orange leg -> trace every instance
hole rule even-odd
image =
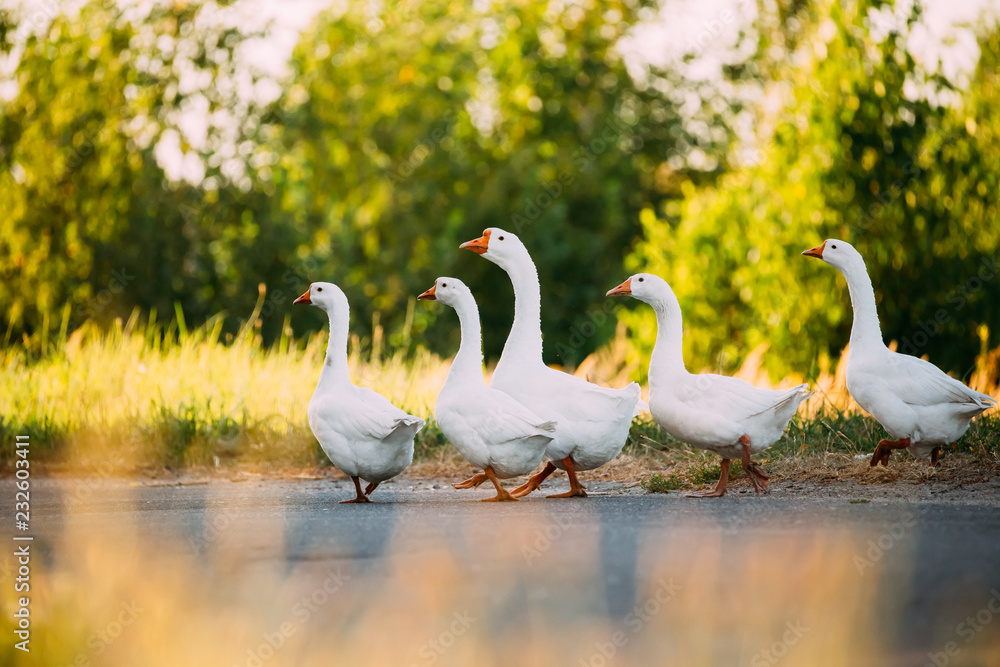
[[[587,497],[585,487],[581,485],[576,476],[573,462],[571,457],[565,457],[562,461],[566,468],[571,487],[571,491],[564,493],[547,496],[551,498]]]
[[[742,446],[742,455],[741,462],[744,470],[754,486],[755,494],[766,490],[768,485],[769,477],[757,463],[753,462],[750,458],[750,449],[751,443],[748,435],[745,434],[740,437],[740,442]]]
[[[904,449],[908,447],[911,441],[908,438],[898,440],[894,441],[885,439],[879,441],[878,445],[874,451],[869,466],[874,467],[880,463],[884,466],[887,466],[893,449]]]
[[[941,450],[939,446],[932,449],[931,454],[931,467],[937,467],[940,465],[939,461]]]
[[[484,499],[483,502],[496,502],[517,501],[518,499],[502,487],[492,468],[488,466],[484,470],[484,474],[494,485],[497,492],[497,496],[492,498]]]
[[[477,473],[467,480],[453,484],[453,488],[460,489],[477,488],[489,478],[485,473]]]
[[[356,489],[356,496],[355,498],[343,501],[339,504],[366,503],[371,503],[372,501],[362,492],[359,477],[353,475],[352,479]]]
[[[538,473],[529,478],[527,482],[511,491],[511,495],[517,498],[527,495],[538,488],[542,482],[557,469],[551,462],[547,462],[544,468]]]
[[[687,497],[694,498],[721,497],[727,494],[727,481],[729,476],[730,466],[730,459],[722,459],[721,464],[721,473],[720,478],[714,490],[691,492],[684,495]]]
[[[379,483],[369,483],[364,491],[365,496],[370,496],[373,491],[378,487]]]

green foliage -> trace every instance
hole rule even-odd
[[[379,9],[359,3],[322,13],[297,46],[280,99],[267,107],[237,92],[254,70],[238,64],[237,51],[250,36],[200,20],[202,3],[157,5],[139,19],[106,1],[92,0],[77,17],[59,16],[45,34],[30,38],[18,66],[19,93],[0,116],[0,188],[6,195],[0,202],[0,263],[7,278],[0,287],[6,336],[72,329],[87,318],[106,322],[133,309],[168,311],[178,303],[193,326],[222,311],[244,318],[255,302],[259,282],[270,288],[261,315],[265,340],[284,335],[287,317],[296,332],[324,327],[321,316],[289,305],[311,280],[333,280],[344,286],[355,309],[354,327],[374,342],[374,330],[384,327],[391,347],[406,346],[414,333],[441,351],[454,349],[458,331],[452,326],[429,329],[439,310],[415,305],[413,298],[441,273],[460,273],[483,298],[487,353],[500,352],[512,311],[512,290],[495,268],[456,247],[488,226],[504,226],[521,234],[534,253],[545,288],[544,329],[552,333],[547,351],[553,361],[576,363],[613,333],[614,321],[598,302],[639,230],[638,211],[667,197],[654,187],[654,171],[678,140],[720,153],[725,144],[686,136],[674,103],[658,87],[635,84],[612,46],[637,19],[636,3],[612,2],[587,8],[533,3],[496,4],[487,12],[458,1],[401,2]],[[178,120],[195,107],[210,120],[205,140],[189,145]],[[164,174],[159,149],[174,146],[184,155],[184,170]],[[673,77],[674,93],[687,84]]]
[[[656,473],[642,480],[641,487],[649,493],[666,493],[680,489],[685,486],[684,480],[675,474],[671,474],[665,478],[661,473]]]
[[[199,5],[156,5],[141,22],[134,22],[114,4],[97,1],[84,5],[78,17],[58,16],[48,31],[28,38],[18,66],[19,93],[0,113],[0,244],[0,299],[5,305],[0,322],[7,335],[73,328],[89,318],[103,323],[128,314],[135,306],[169,312],[178,301],[193,322],[202,322],[223,309],[247,314],[257,296],[257,283],[284,270],[280,249],[296,239],[294,228],[264,225],[269,213],[265,185],[244,192],[251,182],[226,181],[210,154],[222,150],[228,128],[209,124],[203,148],[180,146],[206,172],[202,181],[167,180],[154,155],[159,141],[175,135],[179,112],[202,103],[205,116],[228,112],[235,102],[220,83],[236,76],[235,52],[246,36],[198,24]],[[248,125],[259,111],[253,101],[242,102]],[[211,85],[192,88],[190,81],[206,75]],[[259,158],[259,148],[245,159]]]
[[[414,442],[414,461],[426,461],[438,459],[447,451],[449,444],[448,440],[432,416],[428,415],[425,425],[416,436]]]
[[[374,17],[364,5],[355,5],[341,16],[321,18],[303,38],[294,56],[295,82],[283,100],[281,195],[296,224],[308,229],[312,242],[298,249],[301,258],[315,260],[314,277],[324,276],[345,286],[362,326],[378,312],[388,331],[396,333],[409,323],[406,304],[440,275],[460,275],[480,297],[487,355],[497,355],[506,336],[513,309],[511,287],[497,268],[457,248],[492,225],[518,233],[534,255],[543,287],[543,330],[550,333],[545,351],[553,362],[576,363],[613,333],[614,321],[600,306],[606,283],[620,275],[623,256],[638,231],[637,216],[642,207],[662,198],[652,185],[653,171],[681,135],[676,108],[661,93],[635,85],[611,47],[635,18],[635,8],[621,1],[587,7],[527,2],[494,5],[482,14],[461,1],[403,2]],[[412,320],[413,330],[442,352],[454,349],[457,327],[429,328],[438,310],[419,306]]]
[[[446,355],[456,348],[458,331],[451,319],[432,327],[441,310],[412,300],[440,274],[460,275],[480,298],[487,357],[500,351],[512,313],[512,289],[498,268],[456,248],[488,226],[508,227],[526,240],[541,273],[547,361],[575,364],[612,335],[619,303],[602,296],[629,268],[658,272],[672,283],[686,313],[688,363],[729,369],[765,341],[774,351],[764,358],[773,375],[808,373],[846,342],[851,318],[845,289],[835,270],[797,255],[827,236],[847,237],[865,254],[875,283],[886,337],[961,374],[976,353],[1000,338],[1000,303],[996,295],[1000,137],[1000,32],[983,33],[979,66],[966,92],[919,68],[894,34],[876,42],[865,14],[881,2],[810,4],[785,0],[761,11],[757,54],[727,70],[737,84],[753,83],[785,106],[770,113],[668,70],[635,80],[614,45],[639,19],[644,4],[621,0],[590,5],[518,2],[479,7],[457,0],[356,4],[323,12],[303,34],[276,102],[239,92],[265,78],[237,56],[253,35],[198,19],[208,7],[198,2],[155,4],[135,13],[106,0],[93,0],[26,41],[16,69],[17,93],[0,114],[0,336],[43,349],[89,319],[105,324],[133,312],[180,312],[192,328],[223,312],[222,334],[235,334],[249,315],[267,342],[326,327],[319,312],[289,306],[312,279],[334,280],[346,288],[365,347],[382,345],[406,351],[425,344]],[[728,160],[733,112],[755,114],[758,157],[734,169]],[[625,315],[642,360],[653,345],[652,313],[642,306]],[[179,119],[193,108],[209,120],[204,139],[187,141]],[[0,11],[0,52],[10,51],[22,13]],[[908,80],[958,101],[941,107],[906,92]],[[159,150],[172,145],[184,155],[184,170],[165,174]],[[696,148],[709,156],[709,171],[692,170],[682,158]]]
[[[734,368],[749,351],[766,342],[774,351],[764,359],[774,378],[792,372],[814,374],[819,360],[842,349],[849,336],[852,313],[843,279],[833,268],[798,255],[829,236],[851,241],[866,259],[878,295],[884,335],[910,354],[929,354],[934,361],[963,375],[984,346],[1000,341],[1000,304],[996,298],[996,252],[999,245],[997,141],[1000,125],[996,68],[998,34],[983,37],[981,62],[970,91],[954,107],[934,106],[907,93],[907,82],[924,77],[931,94],[950,93],[946,82],[921,72],[894,33],[878,43],[867,30],[866,12],[874,3],[849,3],[828,3],[796,9],[799,56],[762,65],[770,81],[765,88],[786,103],[781,110],[760,116],[757,127],[762,155],[707,188],[683,183],[685,199],[644,215],[643,239],[628,260],[629,269],[659,273],[672,284],[685,313],[685,354],[691,366]],[[648,307],[624,315],[640,355],[647,358],[655,336],[655,320]],[[779,32],[761,41],[764,47],[784,34]]]
[[[689,473],[692,482],[697,485],[712,484],[717,483],[721,475],[721,468],[720,464],[706,462],[692,469]],[[731,467],[730,472],[730,478],[733,478],[736,467]]]

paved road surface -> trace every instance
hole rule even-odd
[[[214,574],[200,585],[224,595],[222,606],[233,604],[255,578],[280,573],[282,583],[336,569],[348,576],[360,599],[394,600],[384,589],[441,579],[475,617],[492,619],[477,630],[487,637],[503,636],[521,624],[562,628],[579,649],[565,664],[601,665],[610,643],[580,628],[599,627],[649,634],[627,649],[634,662],[682,648],[693,637],[713,646],[707,658],[690,664],[776,664],[777,656],[802,651],[790,664],[808,664],[825,652],[823,641],[858,642],[842,664],[934,664],[929,654],[941,661],[951,641],[966,660],[950,664],[986,664],[1000,653],[1000,622],[987,627],[1000,603],[1000,516],[995,505],[952,503],[732,496],[710,500],[688,500],[675,495],[644,495],[609,483],[592,485],[598,493],[586,499],[552,500],[536,496],[509,505],[477,502],[487,492],[388,484],[376,492],[372,505],[337,505],[347,495],[347,485],[323,480],[257,480],[174,486],[148,486],[148,480],[36,480],[31,501],[37,578],[74,570],[78,542],[95,543],[112,558],[142,550]],[[425,644],[414,650],[412,664],[448,664],[447,654]],[[641,629],[635,611],[655,609],[661,620],[643,619]],[[12,480],[0,481],[0,497],[13,497]],[[749,634],[740,631],[742,623],[757,628]],[[4,531],[13,523],[4,509]],[[102,573],[90,585],[99,587]]]

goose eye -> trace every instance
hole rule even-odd
[[[498,237],[499,242],[504,240],[504,235],[503,237],[502,235]]]
[[[837,246],[835,245],[831,245],[831,249],[836,249]]]
[[[442,288],[447,287],[447,283],[442,283]]]
[[[323,288],[322,287],[318,287],[317,290],[318,292],[322,292],[323,290]]]
[[[641,277],[639,279],[638,277],[638,282],[643,282],[645,278]]]

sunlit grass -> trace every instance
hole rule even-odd
[[[275,346],[265,347],[253,328],[245,330],[229,342],[220,339],[221,327],[215,322],[180,334],[176,327],[139,326],[136,316],[104,333],[88,323],[37,359],[17,345],[0,350],[0,427],[4,459],[9,459],[14,434],[30,435],[35,460],[72,461],[76,466],[106,466],[120,459],[151,466],[215,465],[230,461],[296,466],[322,464],[325,460],[308,427],[307,410],[325,355],[326,334],[316,335],[306,342],[283,338]],[[355,383],[376,389],[405,410],[427,416],[447,372],[446,362],[421,349],[408,358],[401,354],[363,357],[356,339],[349,359]],[[444,444],[439,431],[431,424],[422,434],[418,450],[424,457]]]
[[[30,435],[34,460],[79,469],[114,469],[248,466],[290,468],[329,465],[307,425],[307,408],[321,368],[326,342],[325,332],[300,341],[285,335],[272,346],[264,346],[256,329],[249,327],[224,341],[218,319],[188,331],[181,322],[163,326],[134,316],[104,332],[89,323],[39,352],[36,346],[11,345],[0,350],[0,462],[11,460],[14,434]],[[382,352],[380,329],[373,341],[363,346],[355,337],[350,344],[351,375],[356,383],[377,390],[405,410],[429,419],[416,441],[415,460],[438,472],[460,463],[433,419],[433,406],[450,363],[418,346],[413,354]],[[792,421],[784,438],[765,454],[770,459],[825,453],[866,454],[885,433],[876,421],[860,412],[849,398],[841,364],[809,380],[816,391]],[[668,435],[648,415],[634,421],[624,457],[665,457],[685,469],[682,477],[697,485],[713,475],[696,470],[717,464],[717,458],[688,447]],[[622,386],[638,374],[622,328],[614,340],[575,369],[577,375],[610,386]],[[989,412],[975,421],[968,434],[945,452],[962,452],[992,466],[1000,465],[1000,416]],[[977,389],[999,397],[1000,348],[982,354],[968,382]],[[758,386],[771,386],[761,365],[762,349],[750,355],[736,375]],[[773,385],[786,388],[807,380],[795,375]]]

